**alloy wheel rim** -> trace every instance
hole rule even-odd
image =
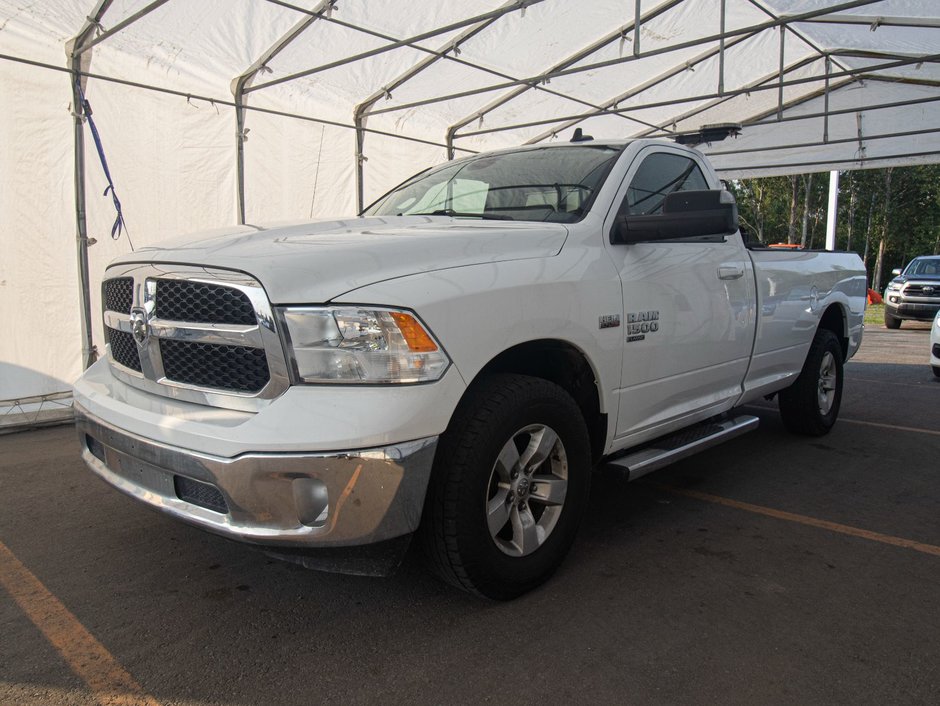
[[[835,398],[837,382],[837,373],[835,357],[831,352],[827,351],[824,355],[820,364],[817,393],[817,400],[819,412],[823,415],[829,414],[833,406]]]
[[[502,447],[491,472],[485,500],[486,522],[491,537],[498,548],[505,554],[515,557],[522,557],[533,553],[545,543],[555,528],[561,515],[567,493],[568,477],[568,464],[564,445],[556,432],[546,425],[535,424],[524,427],[513,434]]]

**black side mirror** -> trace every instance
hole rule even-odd
[[[700,190],[669,193],[663,201],[663,213],[652,215],[617,215],[611,234],[611,243],[632,243],[705,236],[717,236],[733,234],[738,230],[738,216],[736,204],[731,193],[724,190]]]

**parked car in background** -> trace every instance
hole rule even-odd
[[[885,305],[884,316],[885,326],[890,329],[898,329],[903,320],[931,321],[940,308],[940,256],[924,256],[913,259],[902,272],[899,268],[892,271],[894,277],[885,289],[884,300]]]
[[[938,311],[931,328],[930,341],[930,360],[932,369],[935,376],[940,378],[940,311]]]

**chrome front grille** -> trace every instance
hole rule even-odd
[[[132,335],[123,331],[118,330],[111,328],[106,329],[108,342],[110,346],[111,354],[114,360],[125,367],[140,373],[142,372],[141,364],[137,346]]]
[[[133,305],[133,288],[134,282],[133,278],[127,277],[109,279],[105,281],[103,287],[103,300],[107,310],[125,313],[129,314]]]
[[[288,387],[287,368],[271,307],[259,282],[242,273],[207,268],[149,265],[121,265],[110,268],[103,286],[104,319],[113,373],[129,384],[154,393],[198,403],[241,410],[257,410]]]
[[[256,321],[254,308],[246,293],[228,287],[199,282],[176,280],[156,280],[156,317],[165,320],[205,323],[254,325]]]
[[[915,282],[905,284],[903,295],[917,297],[940,298],[940,282],[935,283]]]
[[[161,356],[166,376],[170,380],[198,386],[250,393],[259,392],[270,379],[264,351],[257,348],[212,344],[166,339],[159,342]]]

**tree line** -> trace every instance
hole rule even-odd
[[[840,172],[836,249],[854,251],[863,258],[872,289],[880,291],[890,278],[891,269],[905,266],[915,255],[940,254],[940,165],[917,166]],[[737,199],[742,227],[766,244],[785,243],[811,248],[825,247],[829,178],[828,172],[788,176],[734,180],[727,184]]]

